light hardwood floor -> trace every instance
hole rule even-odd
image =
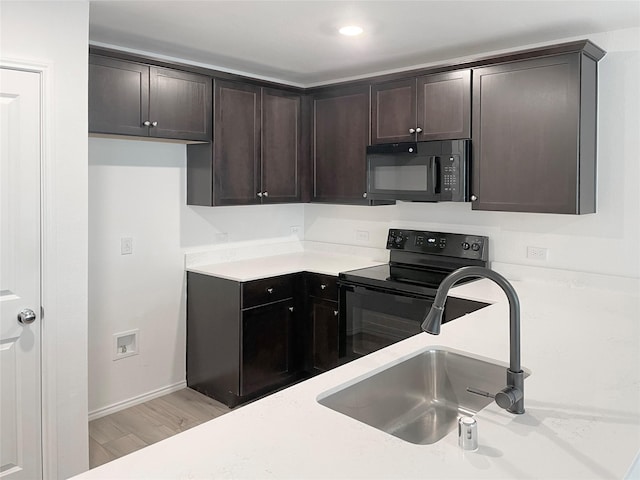
[[[230,411],[229,407],[186,387],[181,390],[146,402],[89,422],[89,451],[90,469],[98,466],[210,420]]]

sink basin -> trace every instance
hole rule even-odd
[[[457,420],[460,415],[473,415],[491,403],[494,399],[467,392],[468,387],[494,394],[506,386],[506,366],[481,360],[448,350],[434,348],[422,352],[335,392],[320,395],[318,403],[359,421],[414,444],[433,444],[457,428]]]

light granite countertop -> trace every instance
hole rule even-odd
[[[317,252],[304,251],[236,261],[187,267],[187,271],[220,277],[241,282],[305,271],[329,275],[337,276],[339,272],[379,265],[386,262],[358,256]]]
[[[522,364],[532,373],[525,381],[525,415],[511,415],[493,403],[477,414],[480,448],[475,452],[460,451],[455,430],[434,445],[413,445],[347,417],[317,403],[318,396],[351,383],[425,349],[436,346],[452,349],[504,363],[508,362],[508,305],[501,289],[485,279],[454,288],[455,296],[487,301],[493,304],[445,325],[439,337],[423,333],[232,411],[221,417],[75,477],[79,479],[178,478],[293,478],[297,479],[318,478],[477,478],[624,478],[640,448],[640,305],[637,279],[599,278],[594,282],[551,275],[545,279],[511,280],[520,298],[522,310]],[[510,271],[510,279],[528,277]]]

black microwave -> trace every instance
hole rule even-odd
[[[377,200],[390,201],[394,200],[431,202],[448,201],[464,202],[469,200],[470,152],[471,144],[470,140],[455,140],[414,142],[372,145],[367,147],[367,199],[372,202]]]

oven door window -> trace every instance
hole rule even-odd
[[[431,299],[418,298],[373,290],[359,287],[352,289],[344,289],[341,301],[344,308],[344,313],[346,333],[345,338],[346,353],[348,357],[359,357],[410,337],[421,332],[421,324],[432,303]]]

